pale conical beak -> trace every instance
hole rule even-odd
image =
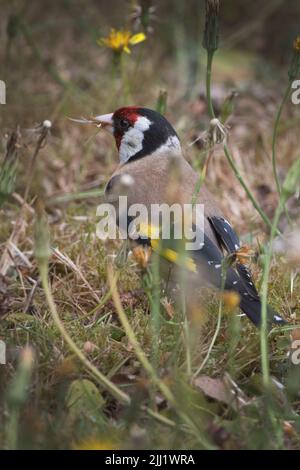
[[[99,123],[101,127],[112,133],[113,133],[114,128],[113,117],[113,113],[109,113],[111,114],[106,114],[93,117],[94,120]]]

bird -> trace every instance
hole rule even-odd
[[[95,116],[92,121],[113,135],[119,155],[119,164],[105,187],[106,200],[117,204],[118,196],[127,195],[129,208],[134,204],[143,204],[148,209],[154,204],[163,204],[170,199],[170,193],[177,195],[177,200],[181,205],[192,202],[193,197],[204,206],[204,225],[201,243],[186,253],[185,269],[190,271],[193,287],[206,285],[221,290],[232,291],[238,294],[240,308],[257,327],[261,326],[261,301],[249,268],[234,257],[241,246],[240,241],[235,231],[204,184],[196,191],[199,175],[185,159],[179,138],[175,130],[168,120],[158,112],[142,106],[125,106],[112,113]],[[166,240],[160,252],[168,264],[173,266],[179,264],[181,258],[173,242]],[[287,322],[272,307],[267,306],[267,323],[282,325]],[[152,235],[151,228],[146,231],[145,237],[139,237],[135,242],[157,248],[158,243]],[[222,277],[224,260],[235,259],[235,263],[226,263],[224,282]],[[127,213],[127,230],[132,219]]]

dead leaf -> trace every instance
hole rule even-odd
[[[235,383],[227,373],[223,378],[212,378],[208,376],[204,375],[198,377],[193,381],[193,385],[198,388],[207,396],[215,400],[226,404],[237,410],[246,405],[249,404],[250,401],[241,390]]]
[[[77,379],[72,382],[69,387],[65,401],[70,414],[74,417],[86,416],[92,418],[100,414],[104,405],[105,401],[102,396],[95,384],[89,380],[85,379]]]

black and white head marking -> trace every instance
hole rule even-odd
[[[119,153],[120,161],[124,163],[138,159],[156,152],[164,152],[170,150],[180,151],[181,148],[179,139],[176,132],[167,119],[155,111],[145,108],[136,108],[135,115],[133,110],[130,115],[131,124],[128,128],[122,135],[119,142]],[[118,126],[117,121],[114,126]],[[118,120],[118,116],[114,119]]]

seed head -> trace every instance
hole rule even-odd
[[[293,54],[291,62],[288,73],[290,81],[294,81],[300,74],[300,36],[299,36],[295,39],[293,47]]]
[[[206,13],[205,26],[203,40],[203,46],[206,50],[210,52],[214,52],[218,49],[219,37],[219,20],[220,0],[206,0]]]

